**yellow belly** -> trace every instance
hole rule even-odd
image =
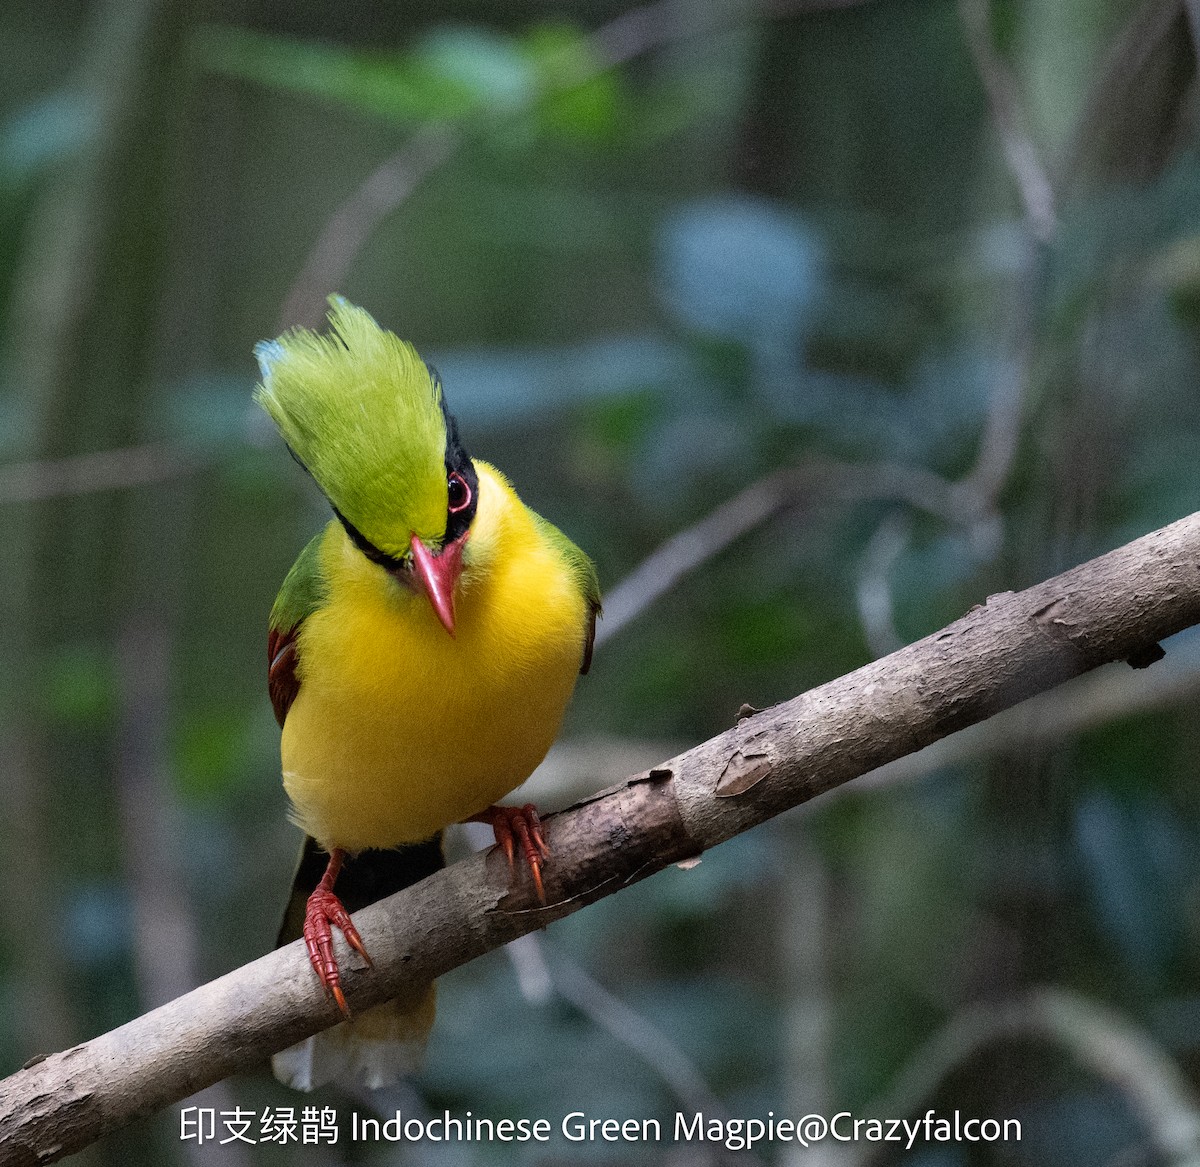
[[[541,761],[557,733],[581,663],[586,603],[555,554],[521,529],[505,555],[497,554],[486,572],[465,570],[457,598],[456,637],[446,634],[424,596],[408,592],[350,548],[338,529],[332,529],[321,550],[331,588],[328,603],[305,620],[298,637],[300,690],[287,716],[282,738],[283,777],[297,823],[326,848],[378,848],[419,841],[482,810],[518,786]]]

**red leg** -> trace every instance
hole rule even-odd
[[[347,911],[334,892],[333,888],[345,857],[345,851],[339,848],[332,851],[325,873],[307,901],[303,934],[310,961],[326,991],[331,994],[347,1019],[351,1015],[340,984],[340,971],[333,950],[331,924],[340,928],[351,947],[360,954],[369,965],[373,964]]]
[[[539,901],[545,905],[546,899],[541,871],[544,861],[549,859],[551,852],[545,840],[542,825],[535,806],[531,803],[518,808],[494,805],[467,820],[487,823],[492,826],[497,843],[506,855],[511,872],[515,874],[515,853],[518,843],[530,870]]]

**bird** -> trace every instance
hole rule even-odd
[[[434,1021],[433,987],[416,1001],[390,1003],[351,1017],[331,939],[335,927],[368,964],[371,960],[349,913],[442,867],[441,833],[451,824],[471,820],[489,822],[514,874],[523,859],[539,900],[546,902],[542,870],[551,854],[535,807],[498,805],[535,770],[556,736],[578,675],[589,670],[601,597],[594,564],[567,536],[524,504],[501,471],[467,454],[436,370],[365,310],[334,295],[325,333],[297,327],[254,347],[262,376],[254,396],[274,423],[292,456],[315,482],[333,511],[329,522],[301,551],[272,606],[268,630],[268,690],[281,731],[281,770],[292,818],[306,836],[277,944],[303,937],[315,975],[346,1020],[273,1058],[276,1076],[305,1090],[331,1079],[383,1086],[414,1067]]]

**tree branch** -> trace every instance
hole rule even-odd
[[[419,992],[427,982],[482,954],[717,844],[783,811],[1103,663],[1120,660],[1148,663],[1159,640],[1200,621],[1200,514],[1195,514],[1021,593],[1000,593],[941,631],[830,683],[738,723],[728,731],[547,821],[554,858],[545,875],[549,906],[539,907],[526,880],[511,888],[507,864],[495,851],[473,856],[358,914],[355,921],[377,964],[365,971],[340,947],[348,1000],[356,1010]],[[172,1103],[339,1020],[336,1008],[317,990],[301,942],[279,949],[107,1034],[32,1064],[0,1084],[0,1160],[15,1167],[52,1162],[140,1116]]]
[[[854,791],[860,792],[918,780],[936,771],[1001,754],[1019,755],[1026,751],[1049,748],[1067,739],[1123,718],[1183,704],[1193,705],[1200,694],[1200,643],[1191,635],[1185,644],[1177,645],[1166,660],[1147,674],[1113,670],[1089,674],[1033,698],[982,723],[970,727],[919,752],[887,764],[855,784]]]

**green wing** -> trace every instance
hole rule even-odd
[[[326,527],[310,540],[301,552],[285,578],[270,613],[269,628],[283,632],[291,630],[325,602],[326,590],[319,559],[320,546],[326,532]]]
[[[297,633],[304,619],[324,603],[326,590],[319,559],[320,544],[326,532],[322,531],[307,544],[286,576],[270,613],[268,636],[268,687],[277,722],[282,726],[299,689]]]
[[[587,604],[588,614],[588,624],[580,672],[585,675],[589,670],[592,658],[595,634],[596,619],[601,614],[601,596],[598,576],[593,562],[581,549],[556,527],[536,513],[531,511],[541,533],[562,557]]]

